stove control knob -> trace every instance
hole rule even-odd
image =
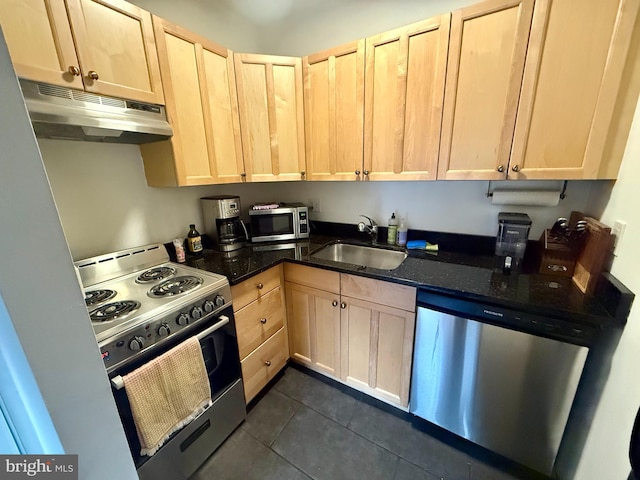
[[[216,297],[214,299],[215,305],[218,307],[223,306],[225,303],[225,298],[221,295],[216,295]]]
[[[158,334],[160,337],[164,337],[168,336],[171,332],[169,325],[166,323],[162,323],[158,329]]]
[[[181,313],[176,319],[176,323],[181,326],[185,326],[189,324],[190,319],[189,315],[186,313]]]
[[[135,336],[130,340],[129,345],[129,349],[133,351],[138,351],[143,349],[144,347],[144,338],[141,336]]]
[[[193,318],[195,320],[199,319],[202,317],[203,313],[203,311],[201,307],[195,306],[197,307],[193,307],[191,311],[191,318]]]
[[[209,300],[205,301],[202,308],[203,308],[204,312],[209,313],[211,313],[215,308],[216,304],[212,300]]]

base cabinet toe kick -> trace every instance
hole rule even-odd
[[[552,472],[589,350],[584,340],[584,332],[576,332],[571,344],[559,324],[551,328],[553,320],[537,318],[528,313],[508,310],[419,290],[409,412],[490,450],[547,475]],[[544,336],[533,328],[527,329],[524,325],[536,326],[536,322],[544,322],[548,329],[558,331],[558,337]],[[519,324],[524,328],[510,328]]]

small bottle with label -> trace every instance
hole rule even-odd
[[[203,250],[203,247],[200,233],[195,229],[195,224],[190,224],[190,229],[187,236],[187,246],[189,253],[194,254],[201,254]]]
[[[176,252],[176,256],[177,262],[182,263],[184,263],[186,259],[185,256],[184,243],[184,239],[180,238],[178,238],[173,240],[173,244]]]
[[[407,238],[408,230],[406,226],[406,222],[405,218],[401,218],[398,229],[397,234],[397,242],[396,242],[398,246],[405,246],[407,242]]]
[[[388,222],[387,239],[387,243],[393,245],[396,243],[397,225],[397,220],[395,216],[395,212],[394,212]]]

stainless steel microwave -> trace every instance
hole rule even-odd
[[[249,211],[251,238],[252,243],[301,239],[309,237],[308,207],[301,203],[291,203],[289,204],[279,204],[273,205],[269,208],[259,205],[255,205]]]

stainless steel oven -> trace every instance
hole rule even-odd
[[[165,245],[153,244],[89,258],[75,263],[85,294],[85,301],[117,406],[139,477],[144,480],[186,480],[245,418],[246,410],[229,281],[225,276],[170,262]],[[141,454],[140,442],[122,377],[138,369],[194,336],[199,339],[211,395],[211,405],[170,436],[155,453],[149,456]],[[160,402],[171,402],[167,397],[159,397]]]
[[[243,420],[246,414],[235,327],[231,306],[214,314],[208,321],[200,322],[192,329],[188,329],[175,336],[170,342],[164,342],[160,348],[150,350],[133,361],[124,363],[110,372],[110,376],[114,396],[139,477],[144,480],[168,480],[187,479],[235,429]],[[212,405],[199,416],[168,440],[156,454],[150,457],[140,455],[140,446],[129,403],[121,378],[122,377],[169,350],[191,336],[195,336],[199,339],[211,390]]]
[[[264,205],[254,205],[249,212],[250,221],[251,239],[253,243],[272,241],[280,241],[300,239],[309,237],[308,207],[300,203],[292,203],[290,204],[275,204],[266,209]]]

